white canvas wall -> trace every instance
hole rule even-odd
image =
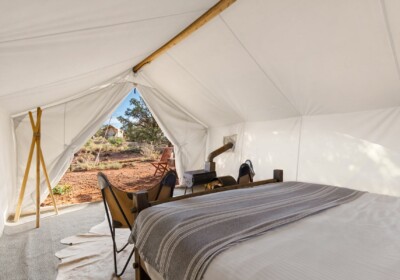
[[[247,159],[251,159],[257,174],[257,180],[271,178],[274,169],[284,169],[285,180],[295,180],[297,176],[298,148],[299,135],[301,126],[301,118],[290,118],[281,120],[260,122],[252,122],[246,123],[244,135],[244,142],[242,156],[242,162]]]
[[[301,122],[301,118],[290,118],[281,120],[272,121],[254,122],[240,123],[236,125],[221,127],[210,128],[209,133],[209,144],[207,153],[223,145],[223,136],[228,136],[233,134],[237,134],[237,142],[234,152],[228,151],[217,157],[215,161],[217,164],[217,175],[220,176],[230,175],[237,179],[240,164],[249,159],[252,161],[256,174],[255,180],[259,180],[272,178],[273,169],[283,169],[285,172],[285,180],[295,180],[297,175],[298,151]]]
[[[328,115],[310,116],[273,121],[257,122],[250,122],[210,129],[208,153],[222,144],[222,137],[234,133],[238,133],[240,148],[222,155],[216,158],[218,176],[231,175],[236,177],[240,164],[247,159],[252,159],[256,173],[256,180],[271,178],[273,169],[284,169],[284,180],[295,180],[343,186],[376,193],[400,196],[400,144],[398,140],[400,136],[400,107],[353,113]]]
[[[1,129],[0,138],[0,175],[1,173],[0,187],[0,237],[3,231],[4,223],[6,219],[6,214],[9,206],[12,200],[11,192],[15,178],[15,172],[14,149],[12,132],[11,125],[11,119],[5,111],[0,106],[0,131]]]
[[[304,117],[303,121],[300,150],[299,175],[298,180],[324,183],[349,187],[376,193],[400,196],[400,145],[399,141],[400,135],[400,107],[395,108],[344,114],[320,116]]]

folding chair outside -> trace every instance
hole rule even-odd
[[[167,147],[166,149],[165,147],[159,161],[157,162],[151,162],[151,163],[156,169],[153,176],[156,176],[158,172],[162,176],[164,175],[167,170],[168,172],[168,160],[169,160],[171,156],[173,151],[173,147]]]

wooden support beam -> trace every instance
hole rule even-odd
[[[47,168],[44,159],[42,150],[40,150],[40,158],[41,164],[46,181],[48,188],[52,201],[55,213],[58,215],[58,210],[54,196],[52,189],[51,184],[47,170]]]
[[[132,68],[134,73],[138,72],[143,66],[151,62],[161,55],[180,42],[186,38],[194,32],[223,11],[237,0],[221,0],[206,12],[196,20],[177,35],[170,40],[143,60]]]
[[[36,228],[40,228],[40,167],[41,161],[40,163],[41,139],[41,134],[40,136],[41,130],[41,118],[42,112],[41,108],[37,108],[37,117],[36,126],[37,130],[36,135]]]
[[[18,200],[16,211],[14,217],[14,222],[17,222],[19,219],[21,214],[23,198],[24,198],[25,191],[28,178],[32,160],[34,150],[35,146],[35,136],[33,136],[32,139],[30,150],[24,175],[22,184]],[[35,130],[34,126],[33,129]]]
[[[16,211],[14,217],[14,222],[17,222],[19,219],[21,214],[22,204],[25,193],[26,186],[28,178],[34,151],[36,146],[36,227],[38,228],[40,224],[40,166],[42,166],[46,182],[52,199],[55,212],[58,214],[58,210],[56,204],[56,202],[53,195],[51,186],[41,147],[41,122],[42,112],[41,108],[37,108],[37,112],[36,125],[33,117],[33,113],[29,112],[29,117],[33,133],[32,140],[28,157],[27,163],[21,188],[17,205]]]

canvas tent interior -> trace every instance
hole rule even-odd
[[[133,87],[137,87],[162,128],[175,146],[178,171],[200,168],[208,152],[220,146],[223,136],[237,134],[236,150],[217,157],[217,175],[236,175],[240,163],[247,159],[252,159],[259,180],[268,177],[274,168],[285,169],[285,179],[330,184],[396,196],[400,195],[400,60],[400,16],[400,1],[394,0],[309,0],[305,1],[239,0],[196,32],[134,75],[130,68],[175,35],[218,1],[213,0],[85,1],[0,1],[0,131],[0,233],[6,216],[14,211],[32,134],[25,113],[39,106],[43,107],[42,146],[53,185],[59,180],[75,152],[111,113]],[[29,179],[24,209],[33,206],[33,173]]]

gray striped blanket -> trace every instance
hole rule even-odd
[[[163,276],[165,280],[188,280],[201,279],[210,261],[219,253],[238,243],[260,235],[272,229],[316,213],[356,199],[364,193],[349,189],[323,185],[295,182],[285,182],[250,188],[222,192],[158,205],[144,210],[137,217],[130,240],[135,243],[140,256]]]

